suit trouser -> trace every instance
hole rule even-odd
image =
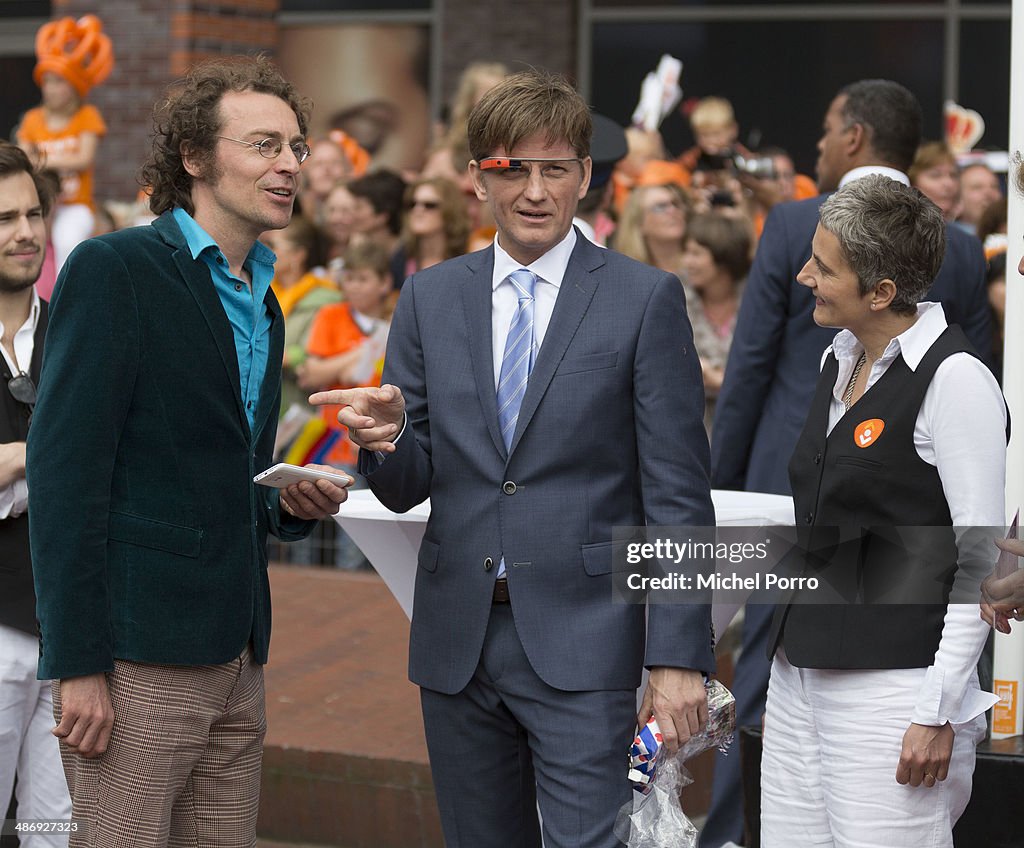
[[[766,647],[775,607],[771,604],[747,602],[742,629],[742,650],[735,668],[732,691],[736,701],[736,728],[748,726],[760,727],[764,710],[771,664],[766,655]],[[712,785],[711,805],[700,835],[699,848],[717,848],[729,842],[742,843],[744,832],[742,765],[738,750],[735,746],[727,755],[716,751]]]
[[[510,605],[495,604],[492,609],[479,666],[466,689],[452,696],[421,688],[421,699],[431,767],[447,848],[534,848],[541,845],[537,811],[539,802],[546,848],[611,848],[620,844],[611,831],[619,808],[631,798],[626,754],[635,729],[636,690],[567,692],[549,687],[534,672],[518,637]]]
[[[71,848],[162,848],[169,845],[178,848],[252,848],[258,811],[263,739],[266,729],[263,671],[248,646],[240,657],[226,664],[201,666],[164,666],[116,660],[114,671],[107,675],[115,721],[108,749],[100,758],[86,759],[60,746],[73,802],[73,817],[83,823],[83,833],[70,839]],[[54,685],[55,715],[60,718],[59,684]]]
[[[61,765],[58,742],[51,732],[54,726],[50,682],[36,680],[39,651],[38,639],[18,630],[0,624],[0,806],[5,812],[17,773],[18,820],[66,821],[71,818],[71,802]],[[46,846],[66,846],[69,838],[64,834],[20,836],[23,848],[42,848]]]
[[[903,742],[926,669],[860,670],[807,669],[792,667],[780,648],[772,664],[763,741],[761,836],[762,848],[827,846],[833,848],[952,848],[952,828],[970,800],[976,746],[985,733],[985,714],[957,728],[947,778],[933,787],[901,785],[894,779]]]

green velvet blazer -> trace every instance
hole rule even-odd
[[[115,658],[149,663],[194,665],[230,662],[251,640],[257,662],[267,660],[271,618],[266,546],[267,531],[289,541],[306,535],[313,524],[280,514],[277,491],[253,486],[253,475],[271,465],[279,403],[284,324],[275,295],[268,291],[265,302],[272,316],[270,353],[252,432],[243,408],[233,332],[205,264],[193,259],[180,229],[168,212],[149,226],[129,229],[82,243],[65,264],[55,289],[37,402],[28,441],[30,533],[41,635],[39,678],[63,678],[111,670]]]

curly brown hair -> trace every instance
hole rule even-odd
[[[274,95],[287,103],[295,113],[301,134],[306,135],[312,102],[300,95],[264,55],[253,57],[235,57],[204,62],[194,66],[182,81],[173,85],[168,97],[154,107],[152,150],[140,173],[140,182],[150,196],[149,204],[152,212],[158,215],[179,205],[191,215],[194,211],[191,195],[193,178],[183,165],[182,150],[190,152],[205,170],[212,163],[217,136],[221,128],[220,101],[225,93],[250,91]]]

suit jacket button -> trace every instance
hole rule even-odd
[[[814,458],[814,463],[819,465],[822,459],[822,454],[819,450],[819,452],[817,452]]]
[[[503,483],[502,490],[506,495],[513,495],[517,490],[517,486],[515,482],[511,481],[507,481]]]
[[[483,566],[485,571],[490,571],[493,566],[493,561],[491,557],[487,557],[483,562]]]
[[[814,513],[807,513],[805,517],[805,523],[809,525],[813,523],[814,517]]]

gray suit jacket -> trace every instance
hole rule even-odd
[[[644,607],[612,600],[612,531],[616,525],[711,525],[714,521],[708,478],[708,447],[702,424],[703,394],[700,370],[678,278],[594,246],[580,235],[571,258],[525,395],[511,449],[507,454],[497,424],[491,331],[493,248],[449,261],[412,276],[402,290],[390,335],[383,379],[404,391],[409,424],[392,455],[377,467],[368,456],[361,457],[371,487],[383,504],[400,513],[429,497],[433,508],[419,554],[410,653],[410,677],[416,684],[448,694],[462,690],[477,666],[488,620],[497,563],[504,554],[516,627],[532,666],[545,683],[562,690],[624,689],[639,685],[642,664],[714,669],[710,608],[700,605],[651,605],[645,651]]]

